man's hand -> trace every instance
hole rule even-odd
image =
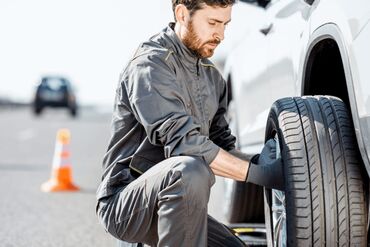
[[[276,144],[274,139],[269,139],[266,143],[260,154],[253,156],[249,164],[248,174],[245,181],[273,189],[284,190],[284,179],[283,164],[281,158],[276,159]]]
[[[265,144],[260,154],[259,155],[257,164],[269,164],[273,162],[277,158],[276,155],[276,143],[274,139],[269,139]]]

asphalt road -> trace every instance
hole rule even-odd
[[[77,246],[116,246],[116,241],[106,233],[99,224],[95,215],[95,192],[100,180],[102,157],[106,148],[109,136],[110,114],[104,114],[90,110],[83,111],[78,119],[72,119],[65,110],[50,111],[46,110],[40,117],[35,117],[29,109],[0,109],[0,232],[0,246],[30,247]],[[82,189],[77,192],[42,193],[39,186],[50,178],[52,160],[54,153],[56,135],[58,128],[68,128],[71,133],[71,158],[73,173],[73,181]]]
[[[82,110],[78,118],[74,119],[68,115],[68,111],[47,109],[38,117],[34,116],[29,108],[20,108],[8,109],[0,108],[0,209],[0,246],[30,247],[79,246],[116,246],[117,241],[107,234],[99,224],[95,215],[95,192],[100,180],[102,158],[109,139],[111,112],[101,112],[91,109]],[[82,189],[77,192],[43,193],[39,187],[50,178],[51,168],[54,153],[57,131],[61,128],[68,128],[71,133],[71,140],[70,149],[74,183]],[[209,207],[209,213],[214,217],[222,221],[223,186],[222,181],[216,183],[212,191]]]

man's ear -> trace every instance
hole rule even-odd
[[[178,4],[175,8],[175,12],[176,22],[178,22],[182,25],[186,25],[187,21],[188,23],[189,16],[189,12],[185,5],[181,4]]]

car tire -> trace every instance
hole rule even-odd
[[[263,194],[263,187],[256,185],[243,182],[235,181],[230,179],[225,181],[226,194],[224,213],[226,220],[230,223],[240,223],[244,222],[253,223],[264,223],[264,212],[263,207],[264,203]]]
[[[70,113],[72,117],[77,117],[77,109],[73,107],[74,108],[70,108]]]
[[[42,110],[42,107],[34,107],[33,111],[36,116],[37,114],[37,116],[41,114]]]
[[[284,164],[285,182],[285,193],[277,190],[264,189],[265,216],[268,246],[366,246],[367,238],[367,210],[365,173],[357,146],[351,118],[345,105],[340,99],[329,96],[321,96],[311,97],[306,97],[285,98],[275,102],[272,107],[268,118],[266,132],[266,140],[272,138],[278,139],[277,146]]]

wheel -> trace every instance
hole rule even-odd
[[[70,113],[72,117],[77,117],[77,108],[73,107],[70,108]]]
[[[42,107],[37,106],[36,105],[33,109],[34,114],[38,116],[39,115],[40,115],[42,111]]]
[[[266,139],[277,138],[277,154],[283,158],[285,178],[285,193],[275,190],[264,189],[265,216],[268,246],[366,246],[367,236],[367,213],[365,181],[363,166],[359,153],[350,116],[344,103],[338,98],[326,96],[307,97],[285,98],[277,101],[273,104],[268,118],[266,130]]]
[[[264,223],[263,196],[263,187],[252,184],[247,184],[244,182],[240,182],[229,179],[227,181],[225,178],[225,190],[226,198],[225,202],[224,213],[226,220],[230,223],[240,223],[244,222],[253,223]]]

